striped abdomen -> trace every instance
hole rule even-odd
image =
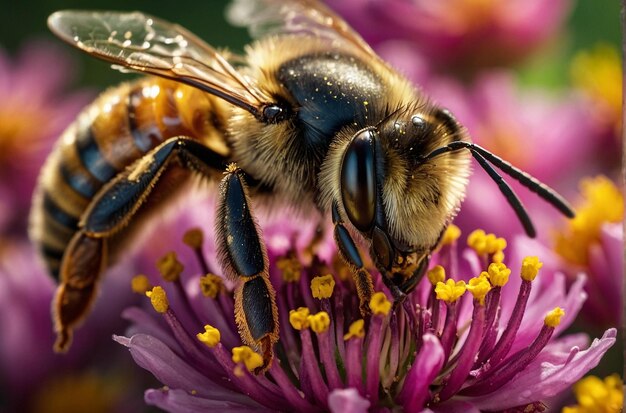
[[[224,122],[222,104],[213,97],[182,84],[155,78],[146,78],[129,84],[125,84],[107,91],[81,113],[76,121],[62,135],[43,168],[35,194],[31,214],[31,237],[44,258],[51,273],[56,277],[66,247],[77,230],[81,216],[101,187],[121,171],[168,138],[181,135],[188,136],[200,140],[219,154],[228,154],[220,127]]]

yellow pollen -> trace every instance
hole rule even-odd
[[[170,252],[157,261],[157,268],[162,277],[165,281],[172,282],[178,281],[184,267],[178,260],[175,252]]]
[[[319,334],[327,331],[330,325],[330,318],[327,312],[321,311],[316,314],[307,316],[307,320],[310,325],[310,327],[315,333]]]
[[[232,352],[232,358],[233,362],[238,363],[244,363],[247,370],[251,372],[263,365],[263,359],[261,355],[253,351],[250,347],[246,346],[241,346],[239,347],[233,347]]]
[[[442,246],[446,245],[450,245],[454,243],[460,236],[461,235],[461,231],[459,227],[453,224],[450,224],[446,229],[442,238],[441,243]]]
[[[364,323],[364,319],[360,319],[355,321],[349,326],[348,334],[347,332],[344,336],[344,340],[346,341],[352,338],[362,338],[365,336]]]
[[[165,313],[169,307],[169,303],[164,289],[160,286],[155,286],[152,290],[145,293],[147,297],[149,297],[152,305],[157,312],[161,313]]]
[[[489,280],[492,286],[497,286],[502,287],[508,282],[511,271],[505,264],[501,263],[491,263],[488,268],[488,272]]]
[[[504,260],[504,254],[502,250],[495,252],[492,256],[492,261],[495,263],[502,263]]]
[[[463,281],[456,281],[452,279],[448,279],[445,283],[442,282],[438,282],[435,288],[435,291],[437,299],[450,303],[457,301],[466,291],[466,283]]]
[[[199,333],[195,336],[199,339],[198,340],[205,344],[206,346],[211,348],[216,346],[220,342],[221,336],[219,330],[216,328],[207,324],[204,326],[205,332],[203,333]]]
[[[382,292],[377,292],[370,298],[369,306],[372,311],[373,315],[380,315],[384,316],[388,314],[393,304],[387,299],[386,295]]]
[[[430,283],[434,286],[435,286],[440,282],[444,282],[445,278],[445,269],[440,265],[436,265],[436,266],[429,270],[426,275]]]
[[[470,292],[473,295],[474,299],[478,301],[480,305],[484,305],[485,297],[492,287],[486,277],[482,277],[478,276],[470,279],[466,287]]]
[[[506,248],[507,244],[506,239],[497,237],[493,233],[486,234],[484,230],[479,229],[474,231],[468,236],[467,241],[468,246],[475,250],[478,255],[497,255],[495,262],[501,262],[503,255],[502,251]]]
[[[618,374],[614,374],[607,377],[603,380],[595,376],[588,376],[574,384],[573,390],[579,405],[565,407],[562,413],[620,413],[623,406],[624,396],[622,381]]]
[[[538,257],[534,256],[528,256],[523,259],[521,271],[521,278],[526,281],[533,281],[536,277],[539,271],[542,267],[543,263],[539,261]]]
[[[300,280],[302,267],[301,263],[297,259],[296,257],[283,257],[277,260],[276,267],[281,271],[283,280],[286,282],[296,282]]]
[[[200,286],[202,293],[205,297],[216,298],[223,288],[223,280],[218,276],[210,273],[200,278]]]
[[[134,293],[144,294],[152,288],[148,279],[146,275],[141,274],[132,278],[131,283],[131,288]]]
[[[558,254],[571,263],[585,266],[589,260],[590,247],[599,243],[602,226],[606,223],[618,223],[622,221],[624,214],[624,198],[618,187],[610,180],[602,175],[594,178],[586,178],[581,181],[580,187],[583,200],[578,206],[576,216],[567,222],[567,227],[558,233],[555,240],[555,249]]]
[[[290,323],[294,329],[299,330],[305,329],[309,327],[309,321],[308,317],[310,313],[308,308],[304,307],[300,307],[296,310],[290,310],[289,317]]]
[[[199,228],[192,228],[186,232],[183,236],[183,242],[190,247],[194,249],[201,249],[203,242],[203,231]]]
[[[328,275],[315,277],[311,281],[311,289],[313,297],[319,299],[323,299],[331,297],[334,290],[335,284],[334,277],[330,274],[326,274]]]
[[[549,327],[555,328],[556,327],[560,324],[561,318],[565,313],[565,312],[562,308],[558,307],[555,308],[549,312],[544,319],[544,324]]]

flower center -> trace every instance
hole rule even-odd
[[[592,178],[585,178],[580,185],[583,200],[577,209],[576,217],[570,220],[565,230],[558,232],[555,238],[555,251],[572,264],[579,265],[586,265],[589,260],[590,246],[599,242],[602,226],[606,223],[617,223],[622,221],[624,212],[624,201],[623,196],[617,187],[607,178],[603,176]]]
[[[47,123],[50,123],[50,119],[51,113],[42,108],[14,101],[9,101],[0,106],[0,165],[6,161],[14,159],[16,153],[31,152],[36,151],[39,147],[39,139],[43,138]]]

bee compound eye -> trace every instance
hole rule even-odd
[[[343,205],[350,221],[359,231],[366,232],[370,231],[374,222],[376,211],[377,192],[376,183],[376,162],[374,146],[374,130],[363,130],[353,137],[347,147],[342,160],[340,180]]]

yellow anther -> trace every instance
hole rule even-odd
[[[157,261],[157,268],[163,279],[170,282],[174,282],[178,280],[184,268],[184,266],[178,261],[177,256],[175,252],[170,252]]]
[[[286,282],[296,282],[300,280],[301,275],[302,265],[296,257],[283,257],[277,260],[276,264],[277,268],[281,271],[283,280]]]
[[[457,301],[466,291],[466,283],[463,281],[456,281],[452,279],[448,279],[445,283],[442,282],[438,282],[435,288],[435,291],[437,299],[450,303]]]
[[[426,275],[430,283],[434,286],[435,286],[440,282],[444,282],[445,278],[445,268],[440,265],[436,265],[436,266],[429,270]]]
[[[479,253],[485,249],[486,243],[486,235],[485,231],[481,229],[477,229],[470,233],[467,239],[467,243],[469,247],[473,249]]]
[[[201,249],[203,242],[203,231],[199,228],[192,228],[187,231],[183,236],[183,242],[190,247],[194,249]]]
[[[377,315],[382,315],[384,316],[388,314],[393,304],[387,299],[386,295],[382,292],[377,292],[371,296],[369,304],[372,314]]]
[[[309,309],[305,307],[300,307],[296,310],[291,310],[289,314],[289,319],[290,323],[294,329],[299,330],[305,329],[309,327],[309,322],[308,318],[309,314]]]
[[[232,352],[232,358],[233,362],[238,363],[244,363],[247,370],[251,372],[263,365],[263,359],[261,355],[253,351],[250,347],[246,346],[241,346],[239,347],[233,347]]]
[[[488,280],[484,277],[475,277],[470,279],[466,287],[477,301],[482,305],[484,305],[485,295],[491,290],[491,286]]]
[[[450,224],[446,229],[443,236],[441,241],[441,245],[448,245],[452,244],[460,237],[461,233],[461,231],[459,227],[453,224]]]
[[[565,312],[562,308],[558,307],[557,307],[548,313],[544,319],[544,323],[547,327],[551,327],[554,328],[558,326],[560,324],[561,318],[565,313]]]
[[[331,297],[334,290],[335,284],[334,277],[330,274],[326,274],[328,275],[315,277],[311,281],[311,289],[313,297],[319,299],[323,299]]]
[[[502,287],[508,282],[511,271],[505,264],[501,263],[493,263],[489,265],[488,270],[489,280],[492,286],[497,286]]]
[[[502,251],[506,248],[507,244],[506,239],[497,237],[493,233],[486,234],[484,230],[474,230],[469,236],[467,240],[468,246],[475,250],[480,255],[487,254],[492,255],[497,254],[496,262],[501,262],[501,258],[503,258]]]
[[[355,321],[350,325],[348,332],[344,336],[344,340],[348,340],[352,338],[362,338],[365,336],[364,323],[364,319],[360,319]]]
[[[495,252],[492,256],[492,261],[496,263],[501,263],[503,262],[505,257],[503,251],[502,250]]]
[[[542,267],[543,263],[539,261],[538,257],[534,256],[528,256],[523,259],[521,271],[521,278],[526,281],[533,281],[536,277],[539,271]]]
[[[210,273],[200,278],[200,286],[202,293],[205,297],[216,298],[223,288],[223,280],[218,276]]]
[[[168,312],[169,304],[168,300],[164,289],[160,286],[155,286],[152,290],[145,293],[147,297],[149,297],[152,305],[157,312],[162,313]]]
[[[209,325],[204,325],[205,333],[198,333],[196,336],[198,339],[200,341],[210,348],[215,347],[220,341],[221,337],[220,333],[218,329],[214,327]]]
[[[143,294],[150,290],[152,288],[148,279],[146,275],[141,274],[136,276],[132,278],[131,283],[131,287],[132,291],[136,293]]]
[[[310,325],[310,327],[314,332],[319,334],[327,331],[330,325],[330,318],[327,312],[321,311],[316,314],[307,316],[307,320]]]

